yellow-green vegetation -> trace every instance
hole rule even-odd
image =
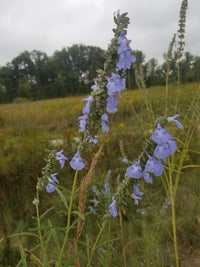
[[[23,103],[4,104],[0,106],[0,183],[1,221],[0,266],[16,266],[21,257],[25,257],[24,250],[19,250],[19,247],[30,249],[36,243],[33,236],[24,236],[8,237],[12,234],[26,231],[36,227],[36,218],[35,206],[31,203],[35,197],[37,179],[41,174],[41,170],[45,163],[44,159],[46,155],[45,149],[55,148],[59,152],[62,148],[70,160],[74,152],[73,148],[74,138],[80,136],[78,129],[78,118],[84,105],[80,102],[83,97],[73,97],[69,98]],[[91,266],[125,266],[122,251],[126,254],[126,266],[158,266],[173,266],[174,260],[173,239],[170,206],[165,213],[162,209],[163,205],[167,200],[167,196],[162,178],[158,177],[152,185],[148,184],[143,185],[144,196],[141,206],[137,207],[132,203],[128,203],[129,209],[121,215],[123,220],[109,221],[105,227],[102,238],[98,246],[100,253],[93,251],[96,255]],[[182,162],[185,167],[180,170],[180,179],[175,201],[178,256],[183,264],[192,259],[192,254],[200,252],[200,215],[199,178],[200,146],[200,127],[199,84],[186,84],[181,86],[180,100],[177,111],[175,111],[177,89],[176,85],[169,85],[168,117],[177,113],[181,115],[180,120],[185,128],[182,132],[170,125],[179,144],[173,163],[178,164],[176,160],[181,152],[179,148],[183,141],[183,147],[189,131],[192,137],[189,146],[184,152]],[[117,183],[122,180],[126,167],[122,162],[122,156],[120,152],[120,141],[129,159],[134,160],[140,153],[147,139],[151,136],[154,125],[153,118],[164,115],[165,87],[157,86],[144,91],[123,91],[123,97],[119,101],[117,113],[109,117],[110,133],[102,135],[104,146],[99,158],[95,173],[92,178],[90,188],[95,185],[101,192],[108,169],[112,171],[110,182],[115,192]],[[51,211],[48,215],[48,227],[52,223],[61,227],[66,226],[66,213],[55,192],[50,195],[43,191],[41,195],[40,213],[52,207]],[[99,231],[96,226],[98,215],[103,216],[105,207],[109,207],[110,199],[99,199],[100,203],[96,213],[89,215],[90,219],[86,220],[80,245],[89,249],[95,241]],[[71,190],[74,172],[68,166],[58,173],[60,184]],[[82,174],[87,173],[94,152],[82,155],[87,165]],[[87,266],[88,254],[80,254],[81,266]],[[49,244],[49,254],[56,252],[55,244]],[[68,257],[73,256],[73,241],[68,249]],[[90,190],[87,206],[91,204],[90,200],[95,198]],[[123,230],[123,240],[115,234]],[[31,253],[41,254],[37,247]],[[78,204],[78,195],[75,191],[75,203]],[[62,231],[57,237],[62,239]],[[144,214],[137,212],[138,207]],[[55,240],[56,244],[59,244],[59,240]],[[33,266],[30,259],[29,266]]]

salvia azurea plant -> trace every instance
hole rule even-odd
[[[126,87],[125,80],[127,70],[131,68],[136,59],[132,52],[130,45],[131,41],[126,37],[129,20],[127,13],[121,14],[118,11],[114,16],[114,21],[117,27],[113,30],[114,35],[105,54],[105,60],[104,69],[98,71],[98,75],[91,89],[91,95],[81,101],[85,103],[81,116],[78,119],[80,136],[77,140],[75,147],[76,150],[74,156],[69,161],[71,168],[75,171],[69,204],[65,201],[65,195],[70,193],[59,182],[59,175],[55,168],[58,161],[62,170],[68,160],[63,150],[58,152],[55,150],[48,151],[48,156],[46,159],[46,165],[42,171],[42,177],[38,178],[37,188],[37,196],[34,201],[36,208],[38,229],[39,246],[42,250],[42,256],[37,257],[31,252],[24,249],[23,252],[27,253],[34,263],[38,266],[54,266],[58,267],[65,266],[81,266],[78,249],[79,239],[84,224],[82,223],[92,212],[93,207],[90,207],[90,212],[85,215],[85,204],[87,193],[87,187],[93,173],[96,163],[96,159],[93,160],[87,176],[83,178],[80,188],[77,189],[77,180],[79,172],[85,168],[85,161],[83,157],[84,151],[95,149],[102,141],[102,133],[109,134],[109,114],[113,114],[117,112],[118,98],[122,98],[121,93]],[[144,193],[141,190],[141,184],[146,183],[153,184],[153,180],[162,175],[166,168],[171,169],[168,165],[170,157],[172,157],[177,149],[176,139],[165,129],[168,124],[177,126],[178,128],[183,129],[183,125],[178,121],[179,114],[167,116],[167,109],[164,117],[158,117],[155,122],[153,133],[147,142],[143,150],[137,159],[131,160],[124,156],[123,160],[124,164],[127,164],[126,172],[123,179],[116,187],[116,192],[111,195],[108,176],[105,181],[105,195],[109,195],[110,203],[104,207],[104,216],[102,216],[103,224],[95,241],[88,258],[87,267],[91,266],[92,259],[103,231],[108,220],[112,219],[115,220],[118,215],[121,219],[121,213],[125,208],[128,209],[128,204],[132,198],[134,203],[138,208]],[[46,243],[40,221],[41,217],[39,213],[39,194],[44,188],[49,195],[57,192],[65,206],[67,211],[67,221],[66,226],[62,229],[64,232],[62,245],[56,255],[49,259]],[[174,210],[174,203],[172,185],[170,181],[170,197],[168,203],[162,207],[166,210],[171,203],[172,206],[172,214]],[[70,259],[66,254],[66,249],[69,242],[74,243],[74,254]],[[173,221],[174,244],[175,250],[176,266],[179,266],[178,262],[175,224]],[[79,202],[79,206],[75,209],[74,197],[78,189],[80,191]],[[69,234],[76,226],[75,238],[72,240]],[[75,220],[72,220],[72,215],[79,217]],[[169,52],[168,58],[170,64],[171,51]],[[181,44],[183,44],[182,35],[180,36]],[[97,194],[95,187],[93,187],[93,192]],[[55,229],[50,224],[49,229]],[[101,145],[100,148],[97,154],[101,152]],[[55,239],[56,233],[52,232]],[[167,71],[169,74],[169,65]]]
[[[98,142],[98,135],[100,131],[108,133],[109,129],[108,125],[109,121],[108,114],[117,112],[117,94],[121,97],[121,93],[125,88],[125,83],[122,77],[125,77],[125,71],[131,67],[131,64],[135,62],[136,58],[132,55],[130,45],[131,41],[126,38],[126,31],[129,21],[126,13],[121,15],[119,13],[113,18],[118,28],[114,30],[115,35],[111,42],[106,53],[106,59],[104,69],[98,71],[99,75],[95,83],[91,88],[92,92],[90,96],[82,101],[86,103],[82,111],[83,115],[78,118],[79,122],[80,132],[85,133],[82,139],[77,145],[77,151],[70,163],[71,168],[78,171],[82,170],[85,166],[83,160],[80,156],[81,152],[88,142],[93,148]],[[110,207],[110,214],[114,217],[118,216],[116,206],[119,203],[126,203],[127,197],[130,196],[135,199],[135,205],[140,200],[143,193],[139,191],[138,179],[143,178],[146,183],[153,183],[153,177],[157,177],[162,175],[164,169],[162,161],[166,164],[167,157],[174,154],[176,150],[176,142],[163,127],[169,122],[175,122],[180,129],[184,129],[182,125],[177,119],[179,115],[167,118],[163,117],[157,118],[155,130],[151,138],[138,158],[133,162],[124,159],[124,162],[130,165],[127,169],[124,179],[120,185],[117,193],[113,197],[113,201]],[[57,173],[50,173],[48,168],[47,176],[45,170],[42,180],[50,182],[45,186],[48,193],[55,191],[56,185],[60,183],[56,177]],[[59,152],[56,152],[53,158],[59,161],[61,168],[63,168],[67,159],[63,154],[63,149]],[[131,195],[130,190],[134,190]]]
[[[86,144],[91,144],[93,148],[98,142],[98,134],[100,131],[108,133],[109,129],[108,125],[109,121],[108,114],[117,112],[117,92],[121,98],[123,96],[119,93],[125,89],[125,83],[123,79],[125,76],[125,71],[131,67],[131,64],[135,62],[136,58],[132,55],[130,45],[131,41],[126,38],[126,31],[129,21],[126,13],[121,15],[119,13],[113,18],[118,28],[113,30],[115,34],[106,52],[106,59],[103,70],[98,71],[99,75],[94,84],[91,88],[92,92],[90,96],[82,101],[86,103],[82,111],[84,115],[79,117],[79,131],[85,134],[82,139],[77,145],[78,150],[70,162],[71,168],[79,171],[83,169],[85,165],[80,155]],[[176,150],[176,142],[163,127],[168,123],[166,122],[175,122],[180,129],[184,129],[182,125],[177,119],[180,115],[174,115],[176,116],[166,118],[162,117],[157,118],[156,128],[152,136],[143,151],[134,164],[126,159],[124,159],[124,162],[130,165],[127,169],[124,180],[123,180],[117,193],[115,194],[113,202],[110,207],[116,206],[113,203],[124,202],[127,195],[127,189],[131,186],[135,192],[138,185],[133,188],[133,186],[142,176],[146,182],[152,184],[153,180],[152,176],[156,177],[161,176],[164,168],[162,162],[166,163],[167,156],[174,154]],[[59,183],[56,177],[57,173],[52,174],[48,173],[48,180],[49,182],[46,187],[48,193],[55,191],[55,185]],[[63,154],[63,149],[59,152],[55,153],[54,158],[59,161],[61,168],[63,168],[67,159]],[[112,216],[117,215],[112,213],[112,207],[110,213]]]

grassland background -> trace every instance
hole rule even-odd
[[[22,103],[4,104],[0,106],[0,184],[1,236],[6,236],[13,233],[24,232],[36,226],[35,215],[35,208],[32,202],[35,197],[35,190],[37,178],[41,176],[41,170],[45,163],[44,159],[46,155],[45,149],[63,149],[66,156],[71,159],[74,154],[74,138],[80,136],[78,129],[78,119],[84,104],[80,102],[83,96],[59,99]],[[128,159],[134,160],[140,153],[147,139],[151,136],[154,125],[150,113],[145,107],[146,99],[151,103],[155,117],[164,115],[165,95],[165,88],[160,86],[147,89],[145,96],[137,90],[123,92],[123,98],[119,100],[118,112],[109,117],[110,133],[101,136],[104,146],[90,188],[94,185],[101,191],[108,170],[112,170],[111,178],[112,192],[116,190],[117,177],[122,180],[126,167],[122,162],[119,143],[122,139]],[[124,239],[128,266],[145,266],[145,259],[152,266],[173,266],[173,244],[171,236],[172,231],[170,207],[165,214],[159,213],[166,198],[166,193],[163,187],[161,179],[157,177],[152,185],[144,184],[145,194],[139,208],[147,211],[148,205],[153,208],[145,216],[136,212],[137,208],[133,203],[129,203],[129,207],[123,217],[124,229]],[[200,173],[199,168],[185,169],[182,174],[176,200],[177,231],[179,255],[183,263],[200,252]],[[194,131],[189,151],[184,161],[186,165],[194,165],[200,163],[200,154],[193,151],[200,152],[200,120],[191,121],[189,111],[191,107],[191,102],[198,98],[199,90],[199,84],[187,84],[181,86],[181,95],[177,112],[181,115],[180,120],[185,127],[183,131],[179,129],[173,129],[174,136],[184,141],[186,133],[188,127],[193,127]],[[22,237],[10,238],[1,243],[0,252],[0,266],[15,266],[19,258],[19,252],[18,245],[29,248],[36,241],[23,235]],[[102,265],[100,258],[104,256],[104,249],[96,258],[95,266],[123,266],[121,241],[116,240],[120,231],[119,222],[111,220],[110,224],[112,229],[104,238],[109,235],[113,242],[113,251],[107,260],[106,265]],[[50,195],[43,191],[40,208],[41,213],[53,205],[56,207],[49,215],[50,222],[61,225],[66,225],[66,215],[56,193]],[[88,232],[91,242],[96,237],[98,216],[103,213],[104,206],[109,205],[109,200],[102,199],[96,214],[92,215],[86,223],[83,238]],[[59,182],[70,191],[73,178],[73,172],[68,164],[59,174]],[[176,85],[171,85],[169,89],[169,115],[174,116],[177,90]],[[86,169],[81,174],[86,174],[95,151],[83,154],[86,164]],[[151,235],[155,225],[158,224],[155,234]],[[200,113],[199,105],[196,108],[197,118]],[[93,198],[92,189],[90,191],[88,200]],[[57,145],[52,143],[57,139]],[[50,245],[49,250],[54,250]]]

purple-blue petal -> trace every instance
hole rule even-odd
[[[169,156],[170,152],[169,147],[167,143],[160,143],[162,144],[158,144],[155,149],[154,153],[155,157],[157,157],[158,159],[162,159],[166,164],[166,158]]]
[[[142,196],[144,193],[139,190],[139,188],[141,185],[139,183],[133,187],[133,194],[140,196]]]
[[[110,78],[108,78],[108,82],[106,86],[109,91],[109,92],[114,93],[118,92],[120,93],[123,89],[124,91],[125,86],[125,82],[121,80],[121,79],[120,75],[118,75],[114,73],[113,72]]]
[[[161,162],[159,161],[158,161],[149,155],[149,158],[147,162],[145,167],[146,171],[152,173],[156,176],[160,176],[162,173],[164,169],[164,168]]]
[[[137,162],[129,167],[128,167],[126,171],[129,177],[132,178],[138,179],[142,177],[143,176],[143,172],[141,166],[139,165],[139,161]]]
[[[107,100],[107,109],[106,107],[107,112],[111,113],[115,113],[117,112],[117,108],[116,108],[118,101],[116,98],[117,96],[117,94],[113,93],[108,91],[108,94],[109,96]]]
[[[124,163],[128,163],[128,159],[127,158],[123,158],[122,161]]]
[[[165,143],[167,143],[170,139],[171,137],[167,131],[161,127],[159,123],[158,123],[157,127],[154,132],[152,136],[152,140],[158,144]]]
[[[70,162],[70,167],[71,165],[72,169],[77,170],[82,170],[85,166],[85,164],[82,159],[79,155],[79,151],[77,151],[77,152],[74,156]]]
[[[116,200],[113,200],[113,201],[109,206],[111,216],[116,217],[118,213],[117,214],[116,204]]]
[[[175,119],[180,117],[180,115],[178,114],[175,115],[171,117],[169,117],[167,118],[168,122],[170,122],[174,121],[176,123],[177,127],[181,128],[179,129],[184,129],[183,125],[178,121]]]
[[[59,184],[59,182],[56,177],[57,173],[53,173],[55,174],[51,174],[50,178],[48,178],[49,183],[46,185],[46,190],[49,194],[50,193],[54,192],[56,188],[54,184]]]
[[[154,184],[153,183],[153,179],[151,175],[145,170],[144,169],[143,176],[143,177],[146,183]]]
[[[86,127],[88,115],[86,114],[82,116],[81,116],[77,119],[79,119],[79,127],[80,127],[79,131],[81,132],[85,132],[86,131]]]

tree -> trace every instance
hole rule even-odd
[[[192,69],[194,61],[194,57],[191,53],[187,52],[185,52],[184,57],[180,62],[180,70],[181,82],[186,83],[184,82],[189,82],[193,81],[193,71]]]
[[[15,81],[15,75],[13,71],[13,67],[9,62],[6,66],[1,68],[0,71],[0,83],[3,87],[5,91],[5,97],[4,95],[5,102],[9,102],[13,100],[16,96],[17,92],[17,87]]]
[[[194,81],[200,81],[200,58],[199,56],[195,56],[194,59],[193,65],[193,69]]]
[[[145,78],[146,86],[149,87],[154,85],[163,84],[163,73],[162,69],[159,65],[157,59],[153,58],[152,57],[145,65]]]

